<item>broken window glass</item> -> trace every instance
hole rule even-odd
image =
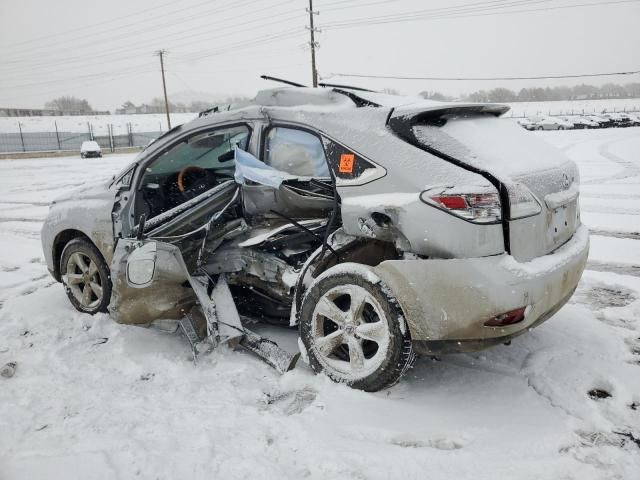
[[[276,127],[269,130],[266,141],[264,162],[275,169],[297,176],[330,178],[330,176],[321,140],[318,136],[303,130],[280,127]]]

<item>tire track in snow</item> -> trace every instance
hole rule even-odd
[[[623,167],[623,170],[612,175],[596,179],[592,179],[582,182],[584,185],[597,184],[614,180],[624,179],[629,177],[640,176],[640,166],[633,162],[633,161],[622,158],[614,154],[609,150],[610,146],[616,143],[630,140],[626,137],[611,140],[600,145],[598,149],[598,153],[605,158]]]
[[[608,237],[629,239],[640,240],[640,232],[621,232],[599,229],[595,229],[589,228],[590,235],[595,235]]]
[[[594,261],[588,261],[587,264],[586,269],[595,271],[604,272],[614,273],[622,275],[629,275],[633,276],[640,277],[640,265],[635,265],[612,263],[606,263]]]

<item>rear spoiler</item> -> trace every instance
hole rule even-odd
[[[453,104],[421,107],[409,106],[401,107],[393,109],[390,113],[387,122],[390,128],[397,132],[406,128],[410,128],[419,123],[426,123],[434,125],[440,125],[445,123],[444,116],[451,115],[488,114],[496,116],[500,116],[510,110],[510,106],[499,104]]]

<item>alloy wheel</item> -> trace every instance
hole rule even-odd
[[[102,282],[98,270],[96,263],[87,255],[81,252],[75,251],[69,258],[66,268],[66,274],[64,278],[65,283],[68,287],[75,298],[83,308],[91,309],[96,307],[102,302],[103,294]]]
[[[384,316],[384,311],[374,296],[361,286],[350,284],[335,287],[326,292],[318,301],[312,315],[311,336],[319,361],[350,378],[363,378],[378,369],[385,360],[389,346],[389,327]]]

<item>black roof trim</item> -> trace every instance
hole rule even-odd
[[[367,92],[376,93],[378,93],[372,90],[359,87],[352,86],[340,84],[327,83],[321,82],[317,84],[322,87],[335,87],[343,89],[347,89]]]
[[[358,108],[365,107],[381,107],[381,105],[371,101],[365,99],[350,91],[344,90],[337,88],[333,88],[334,92],[342,94],[350,98],[355,104]]]
[[[261,75],[260,78],[265,80],[269,80],[282,83],[293,86],[307,88],[307,86],[302,84],[284,79],[279,78],[266,75]]]

